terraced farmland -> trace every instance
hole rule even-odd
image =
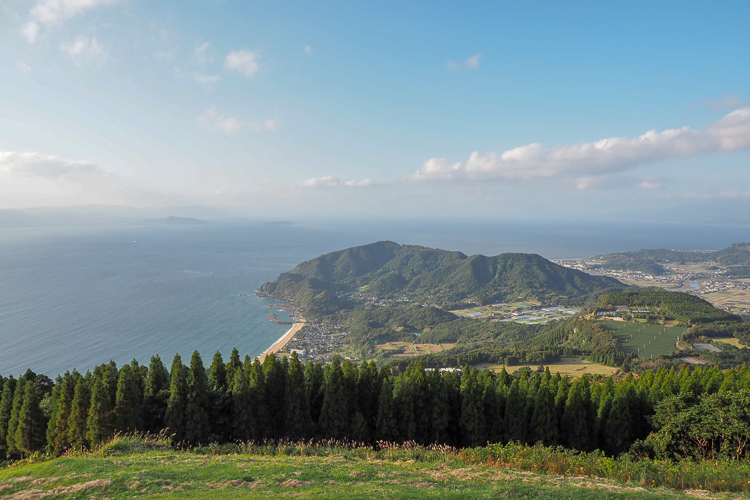
[[[642,358],[670,354],[677,351],[676,342],[685,333],[686,329],[681,327],[673,327],[643,323],[638,323],[605,320],[599,322],[617,338],[620,348],[626,353],[635,353]]]

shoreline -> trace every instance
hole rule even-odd
[[[289,342],[304,326],[307,323],[303,321],[295,321],[290,329],[275,342],[265,351],[259,356],[260,363],[263,363],[267,355],[272,353],[275,354],[282,350]]]

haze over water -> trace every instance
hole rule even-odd
[[[216,221],[204,226],[157,227],[143,226],[0,229],[0,373],[18,375],[28,368],[52,376],[70,369],[86,370],[113,358],[119,365],[134,358],[146,364],[153,354],[159,354],[167,365],[176,351],[186,360],[196,348],[207,364],[218,349],[226,358],[235,346],[242,355],[258,356],[289,328],[268,322],[269,302],[252,295],[258,286],[299,263],[327,252],[385,239],[403,243],[492,255],[504,252],[538,253],[548,258],[574,258],[643,248],[718,249],[733,243],[750,240],[750,229],[737,226],[689,226],[658,224],[544,223],[408,220],[303,221],[293,226],[272,226],[246,221]]]

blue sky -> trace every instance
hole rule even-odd
[[[697,204],[721,218],[724,211],[750,205],[750,39],[748,2],[471,2],[306,2],[83,0],[0,0],[0,208],[102,204],[148,207],[195,204],[225,207],[247,214],[443,215],[586,219],[634,211],[656,211]]]

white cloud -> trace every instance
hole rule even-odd
[[[480,63],[481,54],[476,54],[471,56],[464,61],[464,67],[468,69],[471,69],[478,68]]]
[[[310,55],[308,54],[312,54],[313,51],[310,45],[306,45],[304,48],[304,53]]]
[[[742,107],[750,105],[750,101],[747,100],[736,94],[727,93],[720,98],[709,98],[699,102],[695,106],[705,106],[711,109],[720,110],[735,110]]]
[[[75,177],[82,175],[98,174],[102,173],[94,163],[86,161],[71,160],[55,156],[50,156],[35,152],[0,152],[0,172],[7,173],[13,173],[46,178]]]
[[[452,61],[448,61],[446,65],[450,70],[456,71],[462,69],[475,69],[479,67],[482,54],[478,53],[471,56],[461,62]]]
[[[210,85],[216,83],[220,80],[220,75],[207,75],[199,73],[193,73],[193,79],[198,83],[205,85]]]
[[[95,36],[90,39],[80,36],[73,42],[68,44],[62,43],[60,46],[60,50],[67,54],[76,64],[80,64],[85,61],[101,62],[107,58],[107,50],[100,44]]]
[[[658,179],[654,177],[647,177],[642,179],[638,186],[643,189],[662,189],[662,184],[658,183]]]
[[[350,178],[337,178],[333,176],[325,176],[323,177],[310,178],[298,184],[299,187],[307,188],[336,187],[345,187],[349,188],[360,187],[368,187],[376,184],[370,179],[359,180]]]
[[[15,66],[19,71],[25,75],[26,75],[30,74],[31,70],[31,66],[27,64],[27,63],[23,61],[18,61]]]
[[[259,62],[258,64],[259,55],[257,51],[240,50],[230,52],[226,57],[225,66],[226,68],[244,74],[247,78],[254,76],[259,69]]]
[[[499,153],[491,152],[483,155],[474,151],[466,162],[451,163],[445,159],[433,158],[426,161],[418,171],[403,179],[407,181],[508,179],[528,179],[564,176],[588,177],[623,172],[643,164],[661,160],[713,154],[750,148],[750,108],[742,108],[734,111],[717,121],[706,125],[703,130],[696,130],[686,127],[659,132],[651,130],[636,138],[612,137],[593,142],[544,148],[541,143],[533,143]]]
[[[211,41],[207,41],[207,42],[195,47],[192,57],[195,62],[201,65],[205,65],[212,62],[213,58],[208,54],[208,50],[211,45]]]
[[[252,132],[273,132],[277,130],[279,124],[277,120],[270,119],[263,121],[246,121],[231,117],[222,115],[216,111],[215,107],[210,107],[203,114],[196,119],[197,122],[204,124],[209,130],[231,134],[243,130],[248,130]]]
[[[30,13],[34,20],[46,25],[58,23],[69,19],[85,11],[98,6],[116,3],[118,0],[37,0]]]
[[[28,42],[32,44],[36,42],[37,38],[38,38],[39,26],[36,22],[27,22],[22,29],[22,33]]]

